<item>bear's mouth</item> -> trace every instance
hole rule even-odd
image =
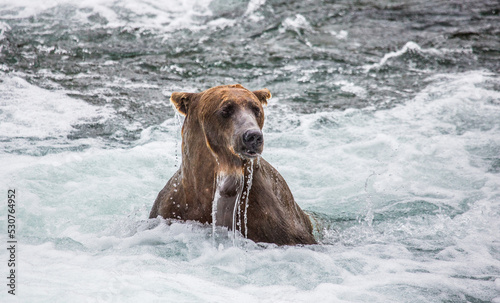
[[[255,158],[259,156],[261,154],[256,151],[250,150],[246,150],[242,152],[241,151],[240,155],[245,158]]]

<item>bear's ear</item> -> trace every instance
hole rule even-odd
[[[252,92],[260,101],[263,105],[267,105],[267,100],[271,98],[272,96],[270,91],[266,88],[258,90]]]
[[[176,107],[177,111],[185,116],[187,115],[188,110],[191,100],[193,100],[195,95],[197,95],[198,94],[194,93],[174,92],[173,92],[170,98],[170,100],[175,107]]]

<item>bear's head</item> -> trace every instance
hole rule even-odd
[[[238,84],[214,87],[200,93],[185,93],[173,92],[170,99],[178,111],[186,117],[183,127],[183,149],[188,148],[192,150],[186,153],[201,152],[195,145],[204,144],[215,158],[221,169],[228,172],[241,167],[243,161],[258,157],[263,149],[263,138],[262,129],[264,122],[264,114],[263,107],[271,96],[269,89],[263,89],[252,92]],[[194,146],[185,146],[189,144]]]

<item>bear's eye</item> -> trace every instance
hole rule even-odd
[[[227,118],[231,117],[234,112],[234,106],[231,104],[229,104],[224,106],[220,109],[220,113],[223,118]]]
[[[256,106],[252,106],[251,109],[254,114],[257,118],[260,116],[261,112],[260,108]]]

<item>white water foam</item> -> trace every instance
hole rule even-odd
[[[436,76],[428,80],[434,83],[424,90],[411,102],[387,111],[349,110],[343,113],[321,113],[300,116],[296,123],[279,128],[273,121],[267,124],[280,131],[267,140],[267,153],[271,145],[274,154],[266,156],[278,161],[282,159],[302,159],[304,154],[318,156],[311,160],[304,159],[308,169],[285,171],[286,175],[295,180],[293,186],[303,188],[304,192],[298,192],[298,200],[312,202],[326,196],[339,196],[346,200],[345,191],[352,193],[355,186],[360,190],[373,169],[377,174],[373,185],[379,194],[392,192],[396,197],[410,189],[410,194],[425,196],[435,192],[440,194],[435,196],[436,202],[446,203],[458,193],[445,189],[453,184],[465,186],[463,194],[474,187],[467,176],[471,171],[476,176],[496,176],[483,173],[487,170],[495,170],[493,162],[478,163],[476,150],[480,150],[488,158],[495,158],[495,147],[499,144],[496,134],[498,130],[498,92],[482,88],[481,85],[495,80],[490,73],[474,72],[465,74]],[[321,181],[311,187],[308,181],[312,174],[324,175]],[[345,206],[349,208],[359,203],[348,199]],[[407,166],[416,161],[422,161],[422,165]],[[380,199],[391,201],[390,195]],[[276,119],[272,112],[267,119]],[[342,174],[343,171],[351,171],[349,175]],[[429,183],[431,175],[435,179]],[[439,181],[440,177],[448,182]],[[447,159],[446,165],[442,159]],[[456,169],[452,163],[457,163]]]
[[[88,17],[96,13],[107,20],[106,27],[118,27],[147,29],[168,32],[183,28],[188,28],[192,30],[196,30],[205,27],[197,21],[200,17],[212,15],[208,6],[211,1],[207,0],[194,0],[184,1],[176,0],[172,1],[128,0],[130,1],[117,2],[113,0],[93,0],[84,2],[72,0],[39,1],[25,0],[20,1],[6,1],[6,3],[0,3],[0,7],[3,18],[24,18],[33,17],[58,7],[73,7],[79,10],[72,21],[78,21],[85,24],[89,22]]]
[[[20,138],[18,137],[45,139],[45,138],[66,136],[74,129],[72,125],[79,123],[85,123],[85,121],[98,121],[109,117],[110,110],[105,109],[93,106],[83,101],[69,97],[62,92],[57,92],[45,90],[32,85],[19,77],[0,74],[0,94],[2,97],[0,101],[0,137],[7,138]]]
[[[147,0],[131,0],[119,2],[112,0],[92,0],[83,2],[74,0],[37,1],[29,0],[19,1],[0,1],[0,12],[3,18],[11,19],[35,17],[58,7],[72,7],[78,9],[73,17],[72,22],[78,21],[86,25],[89,21],[89,17],[98,14],[107,21],[105,26],[111,28],[120,27],[143,30],[153,30],[164,33],[169,33],[181,29],[188,29],[194,31],[206,29],[221,29],[232,25],[237,21],[223,17],[211,21],[205,24],[202,20],[213,15],[210,5],[213,0],[177,0],[163,1]],[[256,22],[263,17],[254,14],[258,8],[265,4],[265,0],[253,0],[248,2],[244,15],[251,18]],[[96,24],[100,28],[103,24]]]
[[[414,52],[427,53],[433,55],[441,55],[441,52],[438,50],[433,48],[427,49],[422,49],[416,42],[408,41],[399,51],[392,52],[385,54],[383,58],[377,63],[370,65],[364,66],[364,70],[367,72],[372,69],[377,69],[385,65],[388,60],[394,58],[402,56],[404,54]]]

